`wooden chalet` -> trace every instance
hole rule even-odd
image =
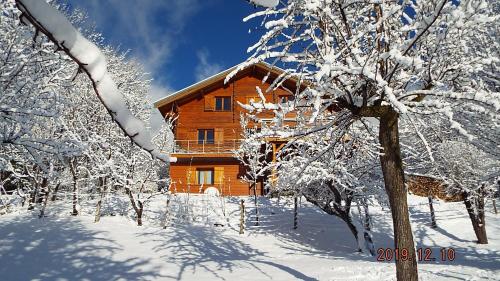
[[[239,146],[242,135],[242,129],[240,123],[240,114],[245,111],[237,102],[247,104],[252,100],[257,103],[260,99],[255,88],[259,86],[264,92],[270,85],[283,71],[264,63],[259,63],[240,71],[226,83],[223,83],[227,75],[238,66],[235,66],[172,94],[155,102],[155,106],[163,116],[173,115],[177,116],[173,130],[175,141],[174,149],[171,156],[177,158],[176,162],[170,164],[171,192],[185,192],[198,193],[203,192],[210,187],[216,187],[222,195],[246,195],[253,194],[253,189],[241,179],[245,172],[245,168],[238,160],[233,153]],[[280,88],[264,94],[266,101],[275,103],[286,102],[294,96],[287,89],[295,90],[296,81],[285,81]],[[263,179],[257,184],[257,193],[264,195]],[[281,141],[277,140],[272,143],[274,152],[278,149]],[[260,116],[265,123],[265,114]],[[267,82],[262,82],[267,75]],[[274,117],[268,113],[269,118]]]

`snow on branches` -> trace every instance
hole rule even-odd
[[[490,75],[479,75],[486,73],[498,73],[498,43],[495,39],[495,24],[499,16],[492,12],[491,4],[486,1],[465,1],[458,5],[452,1],[402,1],[390,2],[368,1],[344,1],[337,3],[329,1],[302,1],[288,0],[286,5],[258,12],[246,18],[264,17],[262,25],[268,30],[248,51],[253,53],[246,63],[242,64],[235,72],[257,62],[267,61],[285,68],[287,73],[280,78],[287,79],[291,76],[308,83],[311,92],[309,103],[326,105],[315,109],[320,111],[333,104],[350,110],[360,116],[374,115],[373,111],[363,110],[370,106],[387,105],[402,114],[409,112],[421,113],[438,112],[447,115],[453,127],[466,135],[461,125],[453,120],[454,103],[468,101],[477,103],[480,110],[498,112],[500,108],[500,96],[487,87],[491,83],[499,83]]]
[[[0,5],[2,12],[0,16],[0,78],[0,171],[8,171],[17,174],[18,171],[27,169],[35,164],[47,174],[51,168],[49,164],[80,153],[83,148],[78,140],[72,135],[68,133],[62,121],[62,116],[64,109],[68,102],[62,94],[71,81],[72,75],[75,70],[70,60],[53,51],[55,46],[43,38],[37,38],[33,40],[28,35],[28,28],[19,25],[18,12],[12,1],[2,1]]]
[[[436,147],[436,157],[438,173],[443,176],[451,193],[464,192],[471,194],[477,193],[482,185],[490,187],[491,191],[486,193],[490,194],[496,190],[497,181],[500,177],[500,160],[470,144],[459,141],[445,141]]]
[[[399,136],[400,120],[409,116],[417,119],[423,116],[438,115],[453,129],[469,141],[478,141],[476,125],[466,121],[481,115],[489,121],[496,119],[500,110],[499,84],[497,79],[499,66],[497,33],[498,7],[495,1],[482,0],[478,1],[375,1],[285,0],[278,5],[252,14],[245,21],[261,17],[264,31],[257,42],[249,48],[250,57],[227,76],[227,80],[238,71],[258,62],[266,62],[284,69],[284,73],[278,77],[265,92],[270,92],[292,78],[297,82],[292,110],[296,112],[298,126],[287,133],[292,144],[300,145],[300,141],[323,131],[332,131],[324,139],[330,149],[345,135],[351,135],[364,126],[371,135],[378,135],[370,145],[380,145],[379,157],[386,191],[391,207],[394,225],[395,248],[407,248],[413,256],[414,245],[408,213],[404,173]],[[418,280],[416,261],[396,261],[397,280]],[[340,162],[336,171],[344,171],[343,175],[353,174],[353,167]],[[315,165],[315,156],[304,154],[308,164]],[[431,149],[434,145],[423,139],[424,145]],[[371,123],[378,123],[378,128],[372,129]],[[274,110],[277,117],[286,115]],[[280,134],[276,128],[271,134]],[[407,143],[411,147],[417,143]]]
[[[277,6],[279,4],[279,0],[248,0],[253,4],[259,6],[265,7],[267,8],[271,8]]]
[[[113,119],[128,137],[137,145],[147,151],[154,157],[166,162],[171,160],[164,154],[160,153],[152,142],[150,133],[146,128],[143,122],[134,116],[128,108],[124,99],[117,86],[110,75],[107,70],[106,58],[96,45],[88,40],[79,32],[73,26],[64,15],[44,1],[36,0],[16,0],[16,4],[22,13],[21,17],[24,21],[32,24],[38,32],[44,33],[59,49],[63,51],[77,63],[80,71],[85,72],[92,82],[93,87],[100,100],[111,115]]]

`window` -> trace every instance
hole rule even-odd
[[[198,169],[196,170],[197,184],[202,185],[213,185],[214,183],[214,170],[209,168],[201,168],[203,169]]]
[[[281,95],[277,98],[279,98],[279,102],[280,104],[284,104],[288,103],[288,102],[293,100],[293,96],[287,95]]]
[[[231,97],[216,97],[215,100],[215,110],[218,111],[231,111]]]
[[[198,144],[214,144],[214,129],[198,129]]]

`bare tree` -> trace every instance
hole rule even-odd
[[[445,141],[438,146],[436,150],[436,169],[443,175],[443,179],[447,187],[448,192],[452,194],[460,194],[464,197],[464,202],[479,244],[487,244],[488,242],[486,231],[485,210],[485,199],[492,197],[495,191],[496,180],[500,174],[500,161],[494,158],[490,155],[470,144],[457,141]]]
[[[249,127],[248,119],[244,116],[240,117],[242,129],[242,141],[239,148],[234,152],[239,161],[245,166],[246,170],[242,178],[245,182],[249,183],[254,195],[255,213],[255,225],[259,226],[259,211],[257,193],[257,186],[259,181],[261,181],[261,186],[264,187],[264,180],[267,175],[270,168],[270,163],[271,147],[269,143],[262,139],[254,138],[253,133],[262,128],[255,126],[253,128]]]
[[[284,68],[285,72],[268,90],[281,85],[284,80],[295,77],[303,87],[298,87],[295,96],[295,111],[309,110],[309,124],[314,124],[317,119],[328,115],[337,116],[328,123],[297,132],[293,136],[300,136],[335,126],[339,130],[329,139],[333,142],[351,131],[352,125],[369,121],[378,123],[378,142],[381,146],[379,159],[393,219],[395,248],[407,249],[412,259],[396,261],[397,280],[418,280],[418,276],[413,237],[409,217],[399,135],[400,118],[410,113],[419,114],[434,113],[444,115],[451,126],[464,135],[469,134],[454,118],[454,111],[460,108],[457,104],[480,104],[472,113],[497,112],[499,99],[486,84],[495,82],[485,80],[492,76],[482,74],[496,72],[497,60],[490,58],[497,57],[498,43],[491,35],[495,27],[495,14],[487,1],[463,1],[457,3],[450,0],[432,1],[395,1],[391,2],[367,1],[344,1],[334,2],[325,0],[313,1],[287,0],[256,13],[244,20],[263,17],[262,25],[266,30],[257,43],[248,49],[254,54],[225,79],[230,79],[236,72],[256,62],[267,61]]]

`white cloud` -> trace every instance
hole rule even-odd
[[[209,54],[208,50],[204,49],[197,51],[197,56],[199,61],[198,64],[195,69],[195,77],[197,81],[200,81],[204,79],[220,72],[224,69],[223,68],[220,64],[214,63],[209,62]]]
[[[179,43],[179,36],[183,31],[186,22],[198,12],[203,1],[199,0],[91,0],[84,1],[77,0],[68,0],[72,5],[81,8],[89,14],[89,24],[95,23],[97,30],[105,33],[106,38],[111,44],[130,48],[130,54],[141,62],[154,79],[149,95],[150,100],[154,102],[172,92],[165,78],[168,74],[159,72],[169,61],[172,49]],[[152,109],[151,128],[155,132],[159,129],[163,121],[158,110]]]
[[[74,6],[81,7],[87,11],[89,15],[90,21],[95,22],[98,30],[102,30],[106,29],[106,33],[112,44],[123,44],[132,49],[131,54],[139,59],[144,65],[147,71],[154,73],[162,66],[167,63],[172,50],[178,42],[178,35],[182,33],[186,22],[200,10],[201,0],[165,0],[161,1],[155,0],[94,0],[82,1],[72,0]]]

